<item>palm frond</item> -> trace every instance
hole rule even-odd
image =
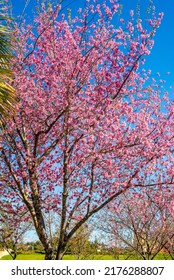
[[[1,0],[0,3],[0,127],[2,123],[2,122],[9,114],[9,112],[13,112],[14,110],[14,106],[16,103],[16,97],[14,88],[10,85],[11,80],[13,76],[13,74],[11,66],[11,60],[13,56],[12,53],[13,46],[11,42],[11,31],[7,25],[6,26],[6,22],[9,18],[9,17],[3,13],[3,9],[4,1]]]

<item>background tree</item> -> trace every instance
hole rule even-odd
[[[164,252],[167,252],[170,256],[173,261],[174,259],[174,235],[172,234],[171,234],[167,236],[167,238],[166,242],[164,246]],[[173,226],[173,224],[171,229],[172,231]]]
[[[15,71],[15,88],[18,93],[20,102],[16,105],[17,114],[6,122],[0,138],[0,165],[1,169],[0,182],[1,204],[8,213],[7,205],[3,201],[3,197],[25,205],[30,215],[39,238],[44,247],[46,259],[54,259],[54,251],[50,240],[45,218],[45,213],[52,210],[60,217],[59,231],[56,259],[61,259],[66,251],[67,244],[80,227],[84,224],[96,213],[127,190],[136,186],[156,187],[164,189],[173,184],[173,157],[172,153],[173,139],[173,105],[169,103],[166,93],[160,93],[159,83],[148,77],[148,73],[143,70],[144,56],[149,54],[153,44],[153,36],[162,18],[162,14],[149,20],[149,27],[144,30],[140,20],[137,24],[131,11],[129,23],[113,27],[114,17],[118,14],[119,5],[117,1],[108,1],[108,5],[91,1],[86,4],[84,10],[78,9],[76,17],[71,16],[71,21],[67,21],[66,16],[62,14],[60,5],[47,9],[42,4],[42,12],[33,20],[33,24],[26,26],[25,23],[15,30],[15,35],[17,39]],[[161,179],[157,176],[162,165],[164,171]],[[161,109],[163,105],[167,105],[166,110]],[[144,174],[148,174],[146,182]],[[149,86],[151,90],[149,95]]]
[[[1,247],[2,247],[7,250],[8,254],[9,253],[13,260],[16,259],[18,251],[18,247],[20,243],[22,243],[24,235],[32,226],[32,222],[28,220],[28,216],[25,210],[19,208],[21,207],[17,207],[15,211],[13,207],[9,206],[8,213],[4,213],[2,209],[0,212],[0,241]],[[17,214],[17,209],[19,212],[19,214]]]
[[[92,256],[96,254],[96,252],[92,247],[91,241],[90,243],[90,235],[92,234],[92,230],[86,225],[82,225],[76,232],[75,234],[70,240],[67,247],[67,251],[72,254],[75,255],[77,260],[84,259],[92,259]]]
[[[166,207],[166,205],[170,205],[171,201],[167,199],[167,201],[159,204],[155,200],[155,193],[151,190],[141,190],[141,193],[136,192],[125,194],[123,194],[115,204],[113,202],[113,211],[111,204],[110,207],[111,211],[104,214],[105,220],[101,224],[101,228],[110,235],[111,241],[113,244],[115,239],[118,243],[123,244],[123,248],[127,248],[129,252],[129,257],[132,254],[138,256],[143,259],[148,260],[154,259],[157,254],[163,249],[169,246],[168,240],[173,239],[173,229],[174,221],[173,216]],[[163,194],[165,198],[165,194],[163,193]]]

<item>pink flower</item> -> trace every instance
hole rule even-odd
[[[134,13],[134,11],[132,10],[130,10],[130,16],[133,17]]]

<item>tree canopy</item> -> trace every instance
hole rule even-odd
[[[19,102],[16,106],[16,114],[6,121],[0,137],[0,165],[1,173],[0,182],[1,208],[9,210],[5,201],[9,200],[15,211],[16,205],[26,209],[31,217],[37,233],[46,253],[46,259],[54,259],[53,251],[46,226],[46,215],[52,210],[60,222],[56,259],[61,259],[66,250],[68,242],[81,226],[92,216],[129,189],[136,188],[141,192],[141,188],[148,187],[156,187],[157,193],[160,188],[169,189],[173,186],[173,157],[174,131],[173,105],[168,99],[167,93],[162,91],[158,81],[150,77],[150,72],[143,69],[144,59],[149,54],[154,42],[155,29],[160,25],[163,14],[155,15],[148,21],[148,28],[144,28],[141,19],[137,23],[132,12],[127,23],[122,22],[119,26],[114,26],[114,18],[119,10],[119,1],[108,1],[108,5],[100,4],[95,1],[87,1],[85,8],[77,11],[75,17],[67,18],[60,6],[46,8],[42,4],[42,11],[34,19],[33,23],[27,25],[23,23],[20,28],[16,28],[14,34],[17,39],[14,72],[14,85],[19,97]]]

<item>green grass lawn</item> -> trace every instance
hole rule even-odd
[[[33,253],[31,254],[18,254],[16,260],[44,260],[44,254]],[[3,260],[12,260],[11,256],[9,255],[5,255],[7,256],[4,256],[0,259]]]
[[[16,260],[44,260],[44,254],[33,253],[31,254],[18,254]],[[114,258],[112,256],[108,255],[97,255],[92,258],[92,259],[99,260],[114,260]],[[76,260],[76,257],[72,255],[65,255],[63,258],[63,260]],[[11,256],[9,255],[5,256],[4,256],[0,259],[3,260],[12,260]]]
[[[44,260],[44,254],[34,253],[30,254],[18,254],[16,260]],[[98,260],[114,260],[114,257],[110,255],[95,255],[89,259]],[[155,258],[155,260],[161,260],[170,259],[168,255],[166,254],[161,254],[159,253]],[[73,255],[65,255],[63,258],[63,260],[76,260],[76,257]],[[1,260],[12,260],[11,256],[9,255],[1,257]],[[126,259],[126,255],[119,255],[119,259],[122,260]],[[131,258],[128,259],[132,259],[136,260],[139,259],[135,256]]]

